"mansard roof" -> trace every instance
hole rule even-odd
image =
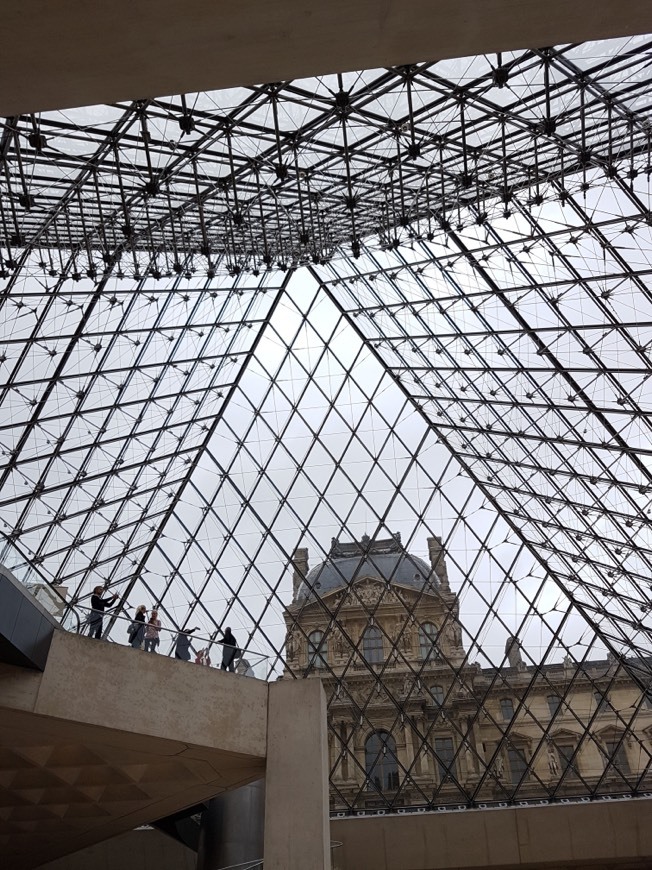
[[[348,587],[362,578],[370,577],[389,583],[421,591],[425,590],[432,592],[439,589],[439,583],[431,567],[422,559],[407,552],[402,545],[399,533],[389,538],[374,540],[365,535],[360,540],[342,544],[336,539],[332,540],[327,558],[311,569],[304,582],[299,585],[294,603],[304,603],[317,595],[322,596],[336,590]]]

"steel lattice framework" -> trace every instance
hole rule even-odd
[[[636,724],[650,680],[651,433],[652,269],[650,39],[643,37],[465,59],[6,119],[0,143],[0,303],[2,314],[0,413],[1,561],[28,577],[68,589],[70,608],[86,605],[93,585],[108,582],[126,604],[156,602],[170,627],[199,621],[208,633],[228,622],[271,660],[271,674],[306,675],[286,665],[284,614],[291,598],[293,552],[307,545],[314,560],[327,558],[330,538],[384,537],[400,530],[405,551],[423,555],[428,536],[441,537],[464,632],[465,662],[446,661],[451,690],[476,698],[464,731],[455,728],[455,755],[434,794],[419,778],[420,753],[434,752],[437,716],[414,728],[418,745],[400,780],[428,806],[476,803],[493,780],[496,800],[513,801],[537,793],[555,800],[564,790],[539,779],[534,764],[555,735],[556,719],[544,720],[527,706],[530,694],[565,659],[604,697],[624,672],[642,691],[636,706],[611,710],[613,740],[601,775],[582,778],[578,794],[639,793],[648,786],[651,753]],[[527,664],[517,708],[540,728],[521,779],[502,784],[494,766],[518,725],[495,722],[503,738],[487,755],[469,743],[471,726],[490,714],[473,681],[473,662],[487,670],[486,693],[503,684],[505,636],[519,636]],[[429,670],[403,654],[400,634],[383,640],[416,680],[410,690],[394,690],[388,669],[365,664],[360,641],[313,588],[323,606],[324,634],[343,636],[349,653],[329,673],[337,688],[330,709],[346,702],[364,728],[376,697],[384,693],[395,724],[403,727]],[[360,767],[351,736],[332,729],[339,750],[332,786],[349,809],[364,807],[364,796],[341,792],[335,773],[344,759]],[[573,723],[605,755],[605,744],[593,735],[597,710]],[[634,772],[618,761],[620,749],[633,741],[642,760]],[[361,670],[368,679],[367,697],[349,693],[351,678]],[[477,775],[472,784],[454,772],[465,752]],[[389,808],[400,806],[402,786],[381,800]],[[300,610],[293,610],[294,626],[305,642]],[[379,606],[359,601],[372,623]]]

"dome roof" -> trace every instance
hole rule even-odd
[[[330,552],[325,561],[321,562],[309,571],[304,582],[299,585],[295,599],[295,603],[303,603],[317,595],[323,596],[341,588],[347,587],[357,580],[367,577],[376,578],[382,581],[422,591],[427,583],[432,591],[439,588],[439,583],[431,567],[422,559],[405,552],[400,543],[400,536],[396,535],[389,539],[371,542],[365,535],[361,541],[350,544],[341,544],[334,539]]]

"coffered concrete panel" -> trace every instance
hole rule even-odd
[[[0,671],[0,847],[13,868],[29,868],[113,836],[261,777],[265,768],[268,684],[247,678],[57,631],[45,671],[41,674],[5,665]]]

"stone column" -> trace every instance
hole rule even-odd
[[[344,749],[346,738],[346,724],[342,721],[333,722],[333,727],[337,732],[339,740],[335,738],[332,732],[329,732],[329,745],[332,755],[330,762],[333,772],[332,776],[333,780],[342,781],[345,777],[345,758]]]
[[[429,755],[425,743],[421,740],[419,740],[419,748],[417,752],[418,764],[417,772],[422,776],[428,776],[429,770]],[[417,726],[421,735],[425,735],[428,730],[428,724],[425,718],[422,717],[417,720]]]
[[[406,715],[403,727],[405,743],[405,753],[404,766],[406,771],[411,771],[409,775],[412,778],[414,774],[415,770],[412,766],[414,759],[414,751],[413,732],[410,720]],[[401,772],[404,777],[406,775]]]
[[[280,680],[269,685],[264,856],[264,870],[331,870],[326,699],[320,679]]]
[[[342,737],[342,746],[346,748],[344,752],[341,764],[342,766],[342,778],[347,782],[351,777],[350,769],[351,765],[351,761],[349,757],[349,752],[352,748],[349,743],[349,723],[345,721],[342,724],[341,739]]]

